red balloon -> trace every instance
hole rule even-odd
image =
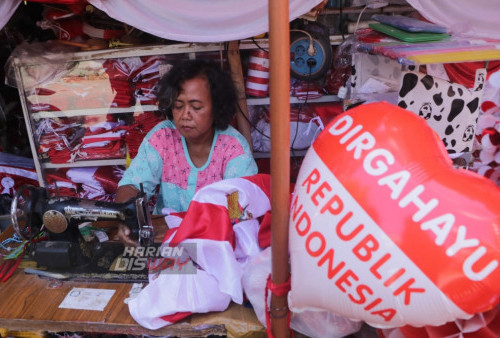
[[[290,302],[292,310],[316,309],[329,310],[352,319],[362,320],[376,327],[439,325],[457,319],[466,319],[477,313],[492,309],[499,302],[500,284],[500,189],[491,181],[475,173],[454,167],[440,139],[422,118],[411,112],[385,102],[359,106],[340,115],[328,125],[315,141],[305,157],[295,186],[290,215],[290,249],[292,280]]]

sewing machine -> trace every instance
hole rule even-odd
[[[99,233],[105,236],[107,228],[97,228],[96,224],[102,221],[112,221],[100,223],[113,224],[115,228],[120,223],[125,224],[131,231],[131,237],[136,238],[140,246],[148,246],[153,244],[154,234],[145,194],[141,191],[137,197],[123,203],[118,203],[99,201],[66,196],[50,196],[45,188],[30,186],[23,186],[15,193],[11,207],[11,219],[14,230],[20,238],[33,243],[30,255],[38,264],[52,270],[84,270],[89,271],[88,266],[103,267],[103,256],[108,262],[113,260],[114,256],[123,252],[123,244],[111,241],[104,241],[95,235]],[[46,234],[46,239],[38,241],[40,234]]]

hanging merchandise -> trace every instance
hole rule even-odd
[[[452,321],[469,319],[475,314],[490,310],[499,304],[500,286],[500,212],[498,205],[500,190],[492,181],[471,171],[455,168],[436,132],[414,113],[385,102],[377,102],[350,109],[333,120],[317,138],[305,156],[295,187],[290,210],[290,228],[291,291],[289,306],[295,312],[314,309],[331,311],[350,319],[361,320],[377,328],[392,328],[407,325],[417,326],[440,325]]]

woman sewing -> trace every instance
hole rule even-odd
[[[160,214],[163,207],[178,211],[185,211],[196,191],[209,184],[223,179],[253,175],[257,173],[257,167],[246,139],[234,128],[230,124],[236,111],[237,103],[236,91],[230,75],[224,72],[216,65],[204,60],[190,60],[175,66],[160,80],[157,94],[159,111],[167,118],[152,129],[143,140],[137,154],[119,183],[116,195],[116,202],[124,202],[138,195],[141,183],[144,191],[150,199],[159,188],[154,214]],[[130,231],[126,226],[120,226],[118,236],[126,245],[136,245],[136,241],[129,237]]]

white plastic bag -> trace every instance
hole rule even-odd
[[[329,338],[344,337],[360,330],[362,322],[355,322],[331,312],[325,311],[306,311],[299,313],[293,313],[291,319],[290,328],[309,337],[331,337]],[[248,263],[243,274],[242,281],[245,294],[251,303],[258,318],[261,323],[266,327],[264,298],[267,278],[271,271],[271,248],[269,247],[260,253],[252,257]]]

